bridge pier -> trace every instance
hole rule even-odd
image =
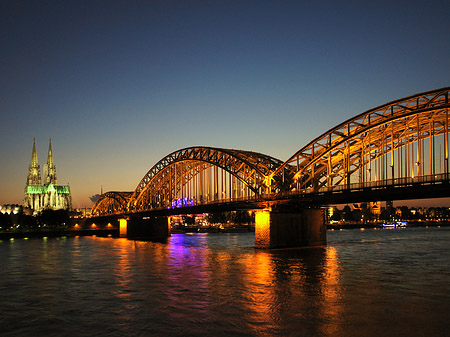
[[[326,245],[326,226],[324,214],[324,209],[316,208],[310,208],[306,209],[302,209],[295,213],[283,212],[276,212],[269,209],[257,210],[255,216],[255,248],[265,249],[274,248],[302,247]]]
[[[170,222],[168,217],[162,216],[153,216],[151,217],[131,217],[127,219],[120,219],[120,237],[126,237],[132,239],[137,239],[152,240],[163,241],[167,239],[170,234]]]

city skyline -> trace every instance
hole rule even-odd
[[[346,119],[387,102],[421,92],[448,86],[450,47],[447,42],[448,23],[445,14],[450,5],[444,1],[396,3],[356,4],[305,4],[287,1],[281,4],[269,2],[210,3],[206,2],[181,3],[97,2],[90,4],[48,2],[44,4],[6,1],[0,4],[0,41],[5,48],[0,52],[3,61],[0,65],[1,139],[0,204],[17,203],[21,205],[34,137],[39,161],[44,163],[50,137],[60,183],[70,184],[74,208],[91,206],[89,197],[103,190],[133,191],[150,168],[166,155],[179,149],[196,145],[247,150],[264,153],[284,161],[313,139]],[[446,200],[421,200],[420,205],[450,206]]]

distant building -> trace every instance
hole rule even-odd
[[[79,214],[78,215],[77,217],[87,217],[91,215],[92,208],[88,208],[84,207],[86,208],[80,208],[74,209],[75,213]]]
[[[377,202],[369,202],[353,203],[351,209],[354,210],[361,210],[359,211],[365,210],[365,209],[370,211],[372,214],[376,215],[380,215],[381,213],[380,202],[376,201]]]
[[[62,209],[72,210],[72,203],[70,189],[69,185],[57,185],[56,168],[53,161],[51,139],[49,145],[47,164],[44,167],[44,185],[41,181],[41,173],[36,151],[35,139],[33,145],[32,157],[30,165],[25,189],[23,206],[32,209],[36,213],[40,212],[45,209],[51,209],[55,210]]]
[[[19,214],[32,215],[32,210],[29,208],[21,206],[23,205],[13,204],[3,204],[5,205],[0,205],[0,213],[3,214],[9,215],[13,214],[14,215]]]
[[[20,213],[23,209],[23,207],[19,205],[15,204],[7,204],[3,205],[0,205],[0,213],[10,215],[12,212],[12,214],[16,214]]]
[[[329,206],[331,207],[327,207],[326,212],[328,220],[329,219],[331,219],[337,210],[337,206]]]

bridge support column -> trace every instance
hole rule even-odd
[[[126,237],[132,239],[137,239],[152,240],[163,241],[167,239],[170,235],[170,221],[168,217],[162,216],[154,216],[152,217],[130,217],[126,222]],[[122,236],[122,226],[120,232]]]
[[[274,212],[270,209],[258,210],[255,215],[255,248],[265,249],[274,248],[301,247],[316,246],[326,244],[326,226],[324,214],[324,209],[311,209],[303,209],[295,213],[279,212]]]
[[[127,225],[128,219],[119,219],[119,237],[127,237]]]

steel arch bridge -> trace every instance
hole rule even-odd
[[[128,205],[131,211],[157,207],[166,206],[175,199],[182,199],[182,203],[187,203],[186,197],[191,203],[199,203],[238,198],[267,192],[266,178],[284,162],[270,156],[254,152],[238,150],[206,147],[190,147],[172,153],[161,160],[144,176],[131,197]]]
[[[282,172],[290,176],[288,190],[315,191],[321,188],[333,189],[340,188],[349,188],[351,183],[374,185],[388,182],[396,184],[407,179],[433,178],[437,174],[447,174],[449,170],[448,166],[449,146],[448,132],[449,122],[448,116],[450,87],[414,95],[388,103],[360,114],[336,126],[315,139],[297,152],[274,172],[275,177]],[[295,174],[291,176],[293,166]],[[436,148],[438,144],[439,150],[437,154]]]
[[[190,147],[173,152],[162,159],[150,169],[140,182],[134,192],[107,192],[95,204],[92,211],[94,215],[144,211],[163,208],[172,208],[253,198],[276,199],[280,194],[295,196],[322,191],[343,191],[356,185],[375,189],[387,185],[393,186],[411,183],[430,183],[449,180],[449,99],[450,87],[418,94],[387,103],[362,113],[332,128],[307,144],[285,162],[264,154],[239,150],[205,147]]]
[[[125,210],[132,212],[161,208],[187,206],[227,200],[251,198],[257,195],[269,193],[267,179],[283,162],[277,159],[267,155],[249,151],[207,147],[190,147],[173,152],[162,159],[149,170],[138,185],[134,192],[126,192],[120,196],[118,192],[107,192],[94,205],[92,211],[94,215],[121,213]]]
[[[101,215],[105,215],[119,213],[124,213],[128,211],[127,207],[128,201],[133,193],[132,191],[126,192],[111,191],[105,193],[101,195],[94,205],[92,209],[92,214]]]

